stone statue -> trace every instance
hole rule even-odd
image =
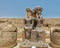
[[[43,25],[43,18],[37,18],[37,26],[40,27]]]
[[[41,19],[37,19],[37,23],[36,30],[38,34],[38,39],[40,39],[41,41],[42,37],[43,30],[42,27],[42,20]]]
[[[25,32],[25,41],[23,42],[28,42],[29,39],[30,41],[31,31],[32,27],[33,29],[32,19],[28,17],[24,19],[25,24],[24,28]]]
[[[37,18],[40,18],[42,15],[42,10],[44,10],[40,7],[35,8],[34,10],[36,13]]]
[[[24,22],[25,24],[24,28],[25,32],[25,38],[24,42],[21,43],[23,44],[29,44],[30,39],[31,35],[31,29],[33,29],[33,25],[31,13],[31,9],[29,8],[26,9],[27,13],[27,18],[24,18]]]
[[[25,40],[22,42],[22,44],[20,45],[20,48],[31,48],[33,45],[36,46],[38,48],[42,47],[42,48],[47,48],[47,44],[45,43],[42,38],[43,38],[43,34],[44,32],[43,33],[42,24],[43,24],[43,18],[42,18],[42,8],[41,7],[38,7],[36,8],[32,11],[30,10],[30,8],[28,8],[26,10],[27,11],[27,18],[24,19],[24,22],[25,22],[24,30],[25,30]],[[46,46],[44,46],[45,44]],[[42,45],[41,45],[42,44]],[[26,46],[25,45],[26,45]],[[43,46],[44,46],[44,47]]]
[[[34,10],[36,13],[36,19],[37,23],[36,28],[38,40],[41,40],[42,38],[42,31],[43,33],[42,27],[43,23],[42,12],[42,8],[40,7],[35,8]]]
[[[27,13],[27,18],[24,19],[25,25],[25,30],[27,28],[32,29],[33,27],[32,17],[31,13],[32,15],[31,11],[32,12],[30,8],[28,8],[26,9]]]

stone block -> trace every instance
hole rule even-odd
[[[37,41],[37,34],[36,30],[32,30],[31,33],[31,41]]]

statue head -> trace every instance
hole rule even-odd
[[[31,12],[32,12],[30,8],[26,8],[27,13],[27,17],[30,17],[31,16]]]
[[[40,7],[37,7],[33,10],[35,11],[37,16],[41,16],[42,14],[42,10],[44,10]]]
[[[32,13],[32,17],[36,17],[36,11],[33,10]]]

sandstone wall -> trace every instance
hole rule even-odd
[[[11,23],[17,27],[17,36],[18,40],[21,40],[19,38],[23,37],[22,36],[23,29],[24,23],[24,22],[23,18],[0,18],[0,23],[5,22],[3,21],[7,21]],[[44,18],[44,22],[48,24],[52,24],[51,25],[53,29],[53,26],[57,24],[58,25],[59,24],[60,26],[60,18]],[[47,38],[47,43],[49,40],[49,36],[50,38],[49,33],[50,35],[50,31],[49,27],[44,27],[42,28],[46,31],[47,35],[46,34]]]
[[[17,27],[17,33],[18,31],[17,36],[19,38],[22,36],[21,31],[24,25],[24,23],[23,19],[15,18],[0,18],[0,23],[2,23],[7,21],[11,23]]]

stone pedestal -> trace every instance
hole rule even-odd
[[[31,41],[37,41],[37,34],[36,30],[32,30],[31,33]]]
[[[20,48],[32,48],[32,46],[35,46],[37,48],[48,48],[47,44],[43,42],[29,42],[29,44],[24,44],[26,45],[20,44]]]

